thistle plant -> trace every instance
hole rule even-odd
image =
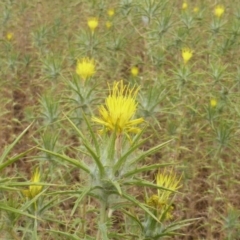
[[[120,5],[120,9],[123,15],[126,17],[129,15],[133,7],[133,5],[132,0],[121,0]]]
[[[9,41],[6,34],[6,41],[2,42],[4,43],[4,51],[6,55],[6,56],[10,56],[10,54],[13,54],[14,44],[14,40],[13,38],[10,40]]]
[[[225,10],[224,6],[220,5],[217,5],[214,10],[214,16],[215,16],[211,24],[211,29],[214,35],[215,35],[220,32],[220,30],[226,22],[222,20],[222,15],[223,15]]]
[[[231,124],[226,122],[221,122],[219,126],[215,129],[216,131],[216,139],[218,143],[218,147],[217,152],[221,152],[222,149],[230,144],[230,140],[231,140],[233,134],[233,130]]]
[[[39,146],[42,146],[42,148],[52,151],[58,152],[58,148],[57,144],[59,139],[59,133],[56,133],[54,129],[50,125],[41,135],[41,141],[39,142],[37,142]],[[55,167],[56,167],[54,163],[56,162],[52,155],[45,153],[40,157],[41,160],[48,161],[49,163],[49,170],[50,174],[53,174]]]
[[[162,8],[164,8],[164,4],[162,1],[162,3],[150,0],[145,0],[144,2],[143,0],[139,6],[139,10],[142,17],[146,18],[147,21],[150,25],[154,19],[158,16],[161,11]]]
[[[158,186],[161,186],[169,190],[166,190],[168,191],[158,189],[157,191],[158,195],[153,195],[147,200],[147,204],[151,207],[153,207],[156,211],[157,209],[157,216],[162,220],[160,221],[164,221],[165,220],[161,218],[171,219],[173,217],[171,213],[173,209],[171,205],[172,204],[170,198],[170,196],[176,192],[180,187],[179,183],[181,179],[180,177],[178,180],[176,174],[174,174],[172,168],[171,170],[167,175],[166,169],[164,169],[163,174],[159,171],[156,177],[156,182]]]
[[[74,107],[74,112],[77,113],[76,117],[79,117],[79,121],[82,117],[81,111],[83,110],[86,113],[92,112],[92,104],[93,104],[98,100],[95,89],[96,89],[96,85],[93,84],[92,86],[87,82],[85,82],[79,81],[79,77],[73,76],[72,81],[67,83],[72,93],[68,98],[68,100],[72,102]]]
[[[77,33],[76,40],[77,46],[76,48],[80,55],[84,56],[88,56],[92,57],[96,55],[96,53],[100,50],[101,46],[101,42],[94,32],[83,29],[78,35]]]
[[[36,168],[32,176],[31,181],[31,182],[35,184],[34,185],[30,185],[29,188],[30,189],[24,190],[22,191],[23,195],[28,198],[31,199],[32,199],[38,195],[42,190],[43,186],[41,185],[36,185],[36,184],[40,182],[40,177],[39,168]],[[36,210],[37,206],[36,202],[35,201],[34,207]]]
[[[87,114],[92,112],[92,106],[98,99],[98,95],[95,90],[97,85],[91,81],[96,71],[96,64],[94,60],[95,59],[83,58],[80,60],[78,60],[76,67],[76,75],[73,75],[72,80],[73,81],[70,81],[66,80],[66,84],[67,84],[71,92],[70,97],[67,98],[73,103],[74,112],[73,110],[73,118],[80,122],[82,121],[83,117],[82,118],[82,113],[83,113]]]
[[[157,23],[157,30],[156,30],[160,38],[162,38],[168,31],[169,33],[169,31],[173,25],[172,17],[172,13],[168,12],[163,12],[165,13],[161,15]]]
[[[115,13],[115,9],[113,8],[109,8],[107,11],[108,19],[105,23],[106,28],[108,29],[112,28],[113,24],[113,20]]]
[[[7,67],[10,72],[11,70],[12,75],[14,76],[16,75],[19,63],[19,56],[18,54],[13,52],[14,53],[11,53],[9,54],[7,59],[5,61],[6,67]]]
[[[84,82],[89,78],[93,76],[95,72],[95,64],[93,59],[86,58],[82,58],[84,59],[78,60],[76,68],[76,72],[78,76],[79,75]]]
[[[60,113],[59,108],[59,102],[55,99],[53,97],[51,93],[47,93],[45,94],[44,94],[40,97],[39,102],[41,106],[40,114],[40,118],[42,121],[42,125],[45,126],[51,125],[56,122],[59,118]]]
[[[195,21],[194,17],[190,12],[186,11],[184,11],[181,15],[181,19],[184,25],[187,29],[188,30],[192,29],[193,28],[194,28]]]
[[[213,129],[214,129],[214,120],[216,120],[216,119],[219,115],[218,116],[219,111],[218,110],[218,105],[217,107],[218,103],[217,100],[214,98],[212,98],[209,103],[207,107],[205,107],[206,111],[206,115],[207,119],[210,123]]]
[[[232,24],[230,33],[226,36],[223,42],[220,46],[220,47],[222,54],[224,54],[228,51],[232,49],[234,49],[234,47],[236,47],[238,40],[238,36],[240,35],[240,31],[239,20],[234,20]]]
[[[174,75],[174,80],[175,78],[178,82],[177,83],[177,88],[179,91],[179,96],[183,95],[182,94],[182,90],[186,84],[189,80],[190,76],[194,75],[193,74],[191,71],[190,67],[188,66],[188,62],[189,62],[193,55],[193,50],[192,50],[189,48],[183,48],[181,52],[183,62],[184,63],[179,66],[181,67],[175,67],[178,69],[172,71]]]
[[[9,156],[11,152],[17,144],[26,133],[28,131],[32,124],[30,124],[20,135],[16,137],[14,141],[8,146],[6,146],[2,153],[0,157],[0,171],[4,170],[6,167],[14,163],[22,157],[24,156],[31,151],[33,150],[31,149],[30,149],[26,151],[12,157],[9,157]],[[8,189],[7,182],[6,180],[2,179],[1,180],[3,184],[1,184],[1,190],[6,190]]]
[[[58,56],[48,55],[46,58],[42,59],[42,70],[44,78],[49,80],[56,81],[59,76],[61,76],[62,68],[63,61],[60,56]]]
[[[110,221],[115,205],[125,201],[140,208],[157,222],[160,220],[141,202],[128,190],[130,185],[152,188],[167,191],[169,186],[164,186],[152,183],[142,178],[140,173],[168,165],[169,163],[156,164],[139,166],[139,164],[147,156],[153,154],[169,142],[162,143],[146,151],[139,151],[138,149],[145,141],[140,138],[143,132],[140,126],[144,122],[143,118],[133,118],[137,108],[137,104],[136,99],[139,88],[132,88],[128,85],[124,85],[123,81],[113,83],[113,87],[109,89],[110,93],[106,100],[105,105],[99,106],[99,117],[92,116],[92,122],[102,126],[99,132],[100,136],[97,135],[87,117],[84,115],[85,122],[87,126],[87,130],[90,134],[91,141],[68,117],[67,119],[80,138],[85,150],[80,151],[91,159],[91,164],[88,164],[81,160],[71,158],[63,154],[56,153],[45,149],[40,149],[43,151],[65,161],[82,170],[89,176],[88,185],[77,190],[80,194],[76,204],[80,203],[81,199],[87,196],[94,198],[99,202],[100,208],[98,223],[99,228],[96,239],[109,239],[111,230],[107,228]],[[128,232],[123,234],[127,236]],[[73,208],[77,209],[77,205]]]
[[[16,198],[13,194],[9,195],[5,194],[8,192],[15,192],[15,193],[19,191],[19,185],[18,178],[14,177],[9,177],[5,176],[4,171],[5,169],[16,162],[23,157],[30,153],[34,149],[32,148],[13,156],[10,156],[16,146],[24,136],[29,130],[32,124],[31,124],[18,136],[17,136],[13,142],[7,146],[5,148],[0,157],[0,162],[1,180],[0,178],[1,186],[0,186],[2,197],[2,201],[0,207],[2,213],[1,215],[5,220],[4,224],[1,224],[1,231],[3,235],[5,232],[9,232],[9,236],[12,238],[16,237],[15,231],[16,227],[15,225],[21,216],[26,216],[34,220],[35,216],[26,212],[19,208],[19,204]],[[8,195],[8,199],[4,198]]]
[[[51,206],[50,202],[46,201],[45,200],[43,194],[43,193],[47,191],[43,189],[43,185],[39,182],[41,182],[41,176],[38,166],[34,171],[32,175],[30,184],[28,188],[29,189],[26,189],[22,190],[23,198],[24,196],[25,203],[22,207],[22,209],[26,211],[30,214],[34,216],[30,225],[32,229],[31,236],[27,234],[29,238],[30,237],[34,239],[39,239],[38,234],[39,223],[38,222],[40,217],[42,217],[44,212],[45,211]]]
[[[167,94],[165,87],[159,84],[160,83],[156,83],[152,86],[150,86],[145,89],[145,91],[142,91],[139,95],[139,105],[140,103],[139,111],[144,118],[148,121],[153,130],[156,134],[158,136],[155,126],[158,125],[160,129],[160,125],[158,121],[159,113],[160,113],[162,109],[160,107],[161,102],[164,100]]]
[[[222,231],[225,233],[226,239],[227,240],[229,240],[234,239],[238,237],[240,233],[240,228],[238,218],[239,220],[240,214],[239,209],[235,209],[232,205],[228,206],[227,212],[225,215],[221,214],[221,220],[223,223],[223,227]]]
[[[214,84],[215,83],[219,82],[224,79],[225,75],[226,77],[227,75],[226,71],[228,66],[227,64],[225,65],[220,64],[222,63],[218,63],[214,62],[213,65],[211,62],[210,65],[210,74],[209,72],[210,76],[215,80]]]
[[[28,186],[21,190],[22,196],[21,206],[20,209],[23,214],[21,215],[29,217],[25,219],[25,229],[21,230],[25,238],[36,239],[41,239],[41,223],[46,222],[56,222],[55,217],[51,218],[52,213],[48,210],[58,203],[58,198],[56,194],[48,195],[47,192],[50,186],[57,186],[54,184],[44,183],[43,179],[45,178],[46,174],[43,177],[43,165],[41,166],[37,166],[32,173],[31,179],[29,182],[23,183],[19,186]],[[48,175],[48,173],[50,172],[46,171]]]
[[[36,46],[40,51],[41,53],[44,50],[46,45],[47,39],[49,32],[48,28],[44,25],[41,25],[43,26],[39,26],[33,33],[32,31],[32,37],[34,46]]]
[[[88,26],[90,29],[93,35],[95,31],[95,30],[98,26],[98,19],[96,18],[92,18],[88,19],[88,23],[87,21]]]
[[[162,172],[158,172],[156,179],[157,185],[162,187],[167,190],[159,189],[157,190],[157,194],[153,195],[147,199],[147,204],[153,213],[159,221],[157,221],[150,216],[146,214],[143,224],[142,222],[143,228],[143,234],[145,240],[152,239],[160,239],[166,236],[173,236],[176,230],[180,229],[184,225],[188,225],[187,221],[181,221],[173,223],[170,221],[173,217],[172,212],[174,211],[173,202],[173,198],[175,194],[176,196],[176,192],[180,187],[180,181],[182,177],[178,178],[172,169],[167,173],[166,169]]]

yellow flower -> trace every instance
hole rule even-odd
[[[139,73],[139,71],[138,67],[133,67],[132,66],[131,71],[132,76],[136,77]]]
[[[112,27],[112,22],[108,21],[106,22],[106,26],[108,29]]]
[[[156,179],[157,184],[159,187],[163,187],[165,189],[158,189],[158,193],[157,195],[153,195],[147,200],[147,204],[157,210],[157,217],[161,218],[163,216],[161,215],[165,215],[165,219],[171,219],[172,217],[171,211],[173,210],[173,206],[172,208],[171,203],[170,195],[171,195],[180,187],[179,183],[181,179],[181,177],[178,179],[171,169],[168,175],[165,169],[163,173],[158,172]],[[170,191],[166,190],[169,189]]]
[[[124,85],[122,80],[114,83],[112,90],[109,88],[110,95],[106,99],[105,106],[101,105],[99,109],[100,118],[94,117],[93,116],[92,121],[104,126],[107,130],[112,132],[116,131],[118,135],[125,133],[128,137],[129,132],[137,133],[141,130],[139,128],[134,126],[144,122],[143,118],[132,119],[137,109],[137,105],[136,98],[139,88],[134,88],[130,89],[129,85]]]
[[[169,199],[170,195],[180,187],[179,183],[181,179],[181,176],[178,180],[176,174],[174,174],[172,168],[168,175],[165,169],[163,173],[158,172],[156,179],[157,183],[158,186],[171,190],[171,191],[164,190],[158,189],[158,195],[162,202],[167,202]]]
[[[213,108],[215,108],[217,104],[217,100],[215,99],[211,99],[210,102],[210,106]]]
[[[173,207],[170,205],[166,204],[166,202],[162,202],[158,195],[152,195],[147,201],[147,205],[157,210],[157,217],[160,218],[161,218],[162,214],[166,214],[165,217],[166,220],[171,219],[172,219],[172,213]]]
[[[186,10],[188,8],[188,4],[185,2],[183,2],[182,6],[182,10]]]
[[[115,10],[112,8],[107,10],[109,11],[107,12],[109,17],[111,17],[115,14]]]
[[[90,18],[88,21],[88,25],[92,32],[92,34],[97,27],[98,25],[98,19],[96,18]]]
[[[25,196],[29,198],[33,198],[41,192],[43,187],[42,185],[30,185],[28,190],[24,190],[22,191]],[[31,179],[31,182],[36,183],[40,182],[40,176],[39,169],[37,168],[34,173]]]
[[[183,48],[182,51],[182,57],[184,61],[184,64],[188,64],[186,63],[192,58],[193,52],[191,49],[187,48]]]
[[[199,8],[198,7],[194,7],[193,11],[194,13],[198,13],[199,12]]]
[[[86,58],[82,58],[84,59],[78,60],[76,68],[76,73],[84,80],[85,80],[90,77],[94,75],[95,71],[95,64],[93,59]]]
[[[6,39],[9,41],[11,41],[13,37],[13,33],[12,32],[8,32],[6,35]]]
[[[214,10],[214,15],[219,18],[222,16],[225,10],[223,5],[217,5]]]

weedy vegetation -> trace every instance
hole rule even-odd
[[[0,123],[0,182],[0,239],[9,240],[48,240],[115,240],[119,239],[142,240],[174,239],[191,240],[213,239],[222,240],[239,239],[240,233],[240,192],[239,143],[240,111],[240,69],[239,65],[240,1],[219,1],[121,0],[117,1],[95,0],[49,1],[5,0],[0,2],[0,41]]]

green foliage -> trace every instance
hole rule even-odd
[[[0,111],[0,159],[1,183],[0,192],[1,202],[0,230],[2,239],[82,239],[86,240],[115,239],[143,240],[158,239],[238,239],[240,231],[239,220],[239,140],[240,104],[239,100],[240,78],[239,58],[240,30],[240,4],[236,1],[214,1],[124,0],[116,1],[96,0],[50,1],[0,0],[0,57]],[[107,124],[99,129],[91,119],[103,113],[101,106],[107,106],[107,95],[114,82],[121,80],[130,87],[140,88],[136,100],[136,115],[129,119],[144,118],[144,124],[139,124],[141,131],[123,133],[108,130]],[[163,168],[167,171],[172,167],[178,176],[182,176],[179,192],[160,186],[155,182],[156,176]],[[157,208],[149,204],[150,196],[158,196],[163,191],[172,193],[171,206],[159,201]],[[77,63],[82,59],[91,59],[95,63],[92,72],[79,74]],[[114,111],[104,118],[105,123],[120,122],[129,109],[125,108],[114,120]],[[34,169],[39,169],[40,182],[34,180]],[[26,194],[33,188],[42,190],[33,196]],[[90,27],[88,21],[93,18],[98,22],[96,26]],[[115,105],[113,109],[118,110],[122,107]],[[138,70],[132,74],[133,66]]]

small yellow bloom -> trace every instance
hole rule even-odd
[[[76,68],[76,73],[84,80],[85,80],[90,77],[94,75],[95,71],[95,63],[93,59],[86,58],[82,58],[84,59],[78,60]]]
[[[108,29],[112,27],[112,22],[108,21],[106,22],[106,26]]]
[[[188,8],[188,4],[185,2],[183,2],[182,6],[182,10],[186,10]]]
[[[198,7],[194,7],[193,11],[194,13],[198,13],[199,12],[199,8]]]
[[[96,18],[90,18],[88,21],[88,26],[91,30],[92,32],[93,33],[98,26],[98,19]]]
[[[184,61],[184,64],[188,64],[186,63],[192,58],[193,52],[191,49],[187,48],[183,48],[182,51],[182,57]]]
[[[152,195],[147,201],[147,203],[148,205],[157,209],[161,208],[162,207],[162,203],[161,203],[158,195]]]
[[[25,196],[29,198],[33,198],[41,192],[43,187],[42,185],[30,185],[28,190],[24,190],[22,191]],[[34,173],[31,179],[31,182],[36,183],[40,182],[40,176],[39,169],[37,168]]]
[[[138,67],[133,67],[132,66],[131,71],[132,76],[136,77],[139,73],[139,71]]]
[[[217,5],[214,10],[214,15],[219,18],[222,16],[225,10],[223,5]]]
[[[112,8],[107,10],[109,11],[107,12],[109,17],[111,17],[115,14],[115,10]]]
[[[12,32],[8,32],[6,35],[6,39],[9,41],[11,41],[13,37],[13,33]]]
[[[217,106],[217,100],[215,99],[211,99],[210,101],[210,105],[213,109],[214,108]]]
[[[171,171],[167,174],[165,169],[163,173],[158,172],[156,179],[157,184],[159,187],[163,187],[165,189],[158,189],[158,193],[157,195],[153,195],[147,200],[147,204],[151,207],[153,207],[156,211],[157,209],[157,217],[162,218],[163,214],[165,215],[165,219],[169,219],[173,218],[171,213],[173,209],[171,205],[171,201],[170,196],[171,195],[180,187],[179,183],[181,179],[181,177],[178,179],[171,169]],[[169,189],[170,191],[166,190]]]
[[[158,195],[152,195],[147,201],[147,205],[157,210],[157,217],[160,218],[161,218],[162,214],[165,214],[165,219],[167,220],[172,219],[173,216],[172,215],[173,208],[172,206],[167,204],[166,202],[162,202],[162,201]]]
[[[139,128],[134,126],[144,122],[143,118],[132,119],[137,109],[137,105],[136,98],[139,88],[134,88],[130,89],[129,85],[124,85],[122,80],[114,83],[112,90],[109,88],[110,95],[106,99],[105,106],[101,105],[99,108],[100,118],[94,117],[93,116],[92,121],[104,126],[107,130],[112,132],[116,131],[118,135],[125,134],[128,136],[128,132],[137,133],[141,130]]]
[[[163,173],[158,172],[156,179],[157,183],[157,185],[167,189],[172,190],[170,191],[158,189],[158,195],[162,201],[162,202],[166,202],[168,201],[171,194],[179,188],[180,188],[179,181],[180,183],[181,177],[178,180],[177,177],[175,173],[174,174],[172,168],[171,171],[167,174],[166,170],[163,171]]]

